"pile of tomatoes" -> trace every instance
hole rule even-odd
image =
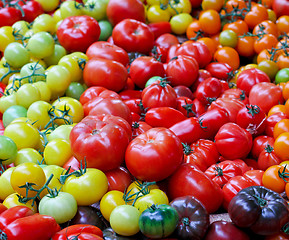
[[[271,240],[289,239],[289,45],[289,3],[285,0],[87,0],[68,1],[52,0],[0,1],[0,165],[0,239],[18,240],[107,239],[260,239]],[[213,220],[214,216],[227,216],[220,220]]]

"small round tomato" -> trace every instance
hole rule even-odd
[[[221,20],[219,14],[216,10],[211,9],[201,12],[200,15],[199,20],[201,29],[206,33],[210,35],[212,35],[216,34],[220,31],[221,27]]]
[[[178,34],[178,35],[185,34],[188,26],[190,25],[193,20],[193,17],[188,13],[179,13],[181,14],[174,15],[170,20],[171,28],[173,33]]]
[[[289,171],[283,166],[278,165],[274,165],[265,170],[265,171],[262,178],[262,184],[266,187],[276,192],[281,193],[285,190],[285,188],[286,182],[282,179],[284,178],[284,174],[287,174],[288,176]]]
[[[214,57],[215,61],[223,63],[226,63],[230,65],[233,69],[234,70],[238,69],[240,64],[240,58],[238,53],[234,48],[225,46],[227,47],[222,47],[216,50]]]

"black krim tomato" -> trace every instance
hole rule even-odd
[[[228,208],[228,212],[230,217],[235,224],[240,227],[247,227],[255,233],[261,235],[271,235],[279,232],[284,225],[289,221],[289,208],[287,202],[277,193],[273,191],[262,186],[252,186],[241,190],[231,201]]]
[[[173,200],[170,204],[173,207],[177,210],[179,216],[179,220],[178,225],[176,229],[176,233],[179,239],[186,239],[201,240],[204,236],[207,230],[210,223],[209,218],[209,214],[204,206],[199,200],[192,196],[183,196],[185,197],[180,197]]]
[[[161,204],[159,205],[153,205],[141,213],[139,220],[139,226],[141,233],[147,237],[152,238],[163,238],[168,236],[172,234],[176,228],[178,223],[179,218],[178,215],[177,210],[173,207],[169,205],[165,204]]]

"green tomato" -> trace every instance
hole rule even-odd
[[[20,68],[24,65],[29,62],[30,58],[30,55],[27,49],[21,44],[17,42],[12,42],[14,43],[11,43],[6,47],[4,52],[4,56],[7,62],[11,67],[16,68]]]
[[[13,93],[9,95],[5,95],[0,98],[0,112],[3,113],[4,113],[6,109],[7,109],[11,106],[17,105],[16,98],[16,92],[13,92]]]
[[[145,85],[145,87],[147,87],[153,83],[158,80],[162,80],[163,78],[159,76],[154,76],[149,79],[148,80]]]
[[[64,223],[70,220],[74,217],[77,212],[77,203],[75,199],[71,194],[64,192],[59,192],[57,196],[53,197],[46,195],[40,200],[38,209],[40,214],[46,215],[50,216],[54,218],[58,224]]]
[[[78,16],[83,14],[82,9],[83,8],[82,5],[77,2],[72,0],[73,1],[66,1],[61,3],[60,8],[61,15],[62,19],[64,19],[68,17],[74,16]]]
[[[0,135],[0,160],[3,165],[8,165],[14,162],[16,158],[18,152],[16,143],[10,137],[6,136]]]
[[[178,214],[175,208],[174,208],[169,205],[165,204],[162,204],[158,205],[153,205],[147,209],[143,212],[142,213],[139,219],[139,227],[142,234],[149,238],[164,238],[172,234],[176,228],[179,220]]]
[[[232,47],[232,48],[236,47],[238,41],[238,37],[236,33],[232,30],[225,30],[221,32],[219,37],[219,41],[222,46],[225,46]]]
[[[92,17],[98,21],[103,20],[106,18],[107,1],[103,0],[88,0],[84,5],[84,6],[83,10],[82,10],[84,14]]]
[[[16,93],[16,100],[17,104],[22,106],[28,109],[29,106],[34,102],[39,101],[41,97],[40,94],[40,93],[36,86],[31,83],[26,83],[20,87]]]
[[[20,71],[20,77],[28,81],[25,81],[31,83],[39,81],[45,81],[45,70],[43,66],[36,62],[32,62],[34,63],[28,63],[23,66]],[[23,83],[23,80],[20,82]]]
[[[25,107],[18,105],[14,105],[5,110],[5,112],[3,114],[3,123],[4,127],[6,127],[15,119],[19,117],[27,117],[27,109]]]
[[[30,162],[36,163],[37,164],[41,163],[43,157],[42,156],[38,151],[33,148],[23,148],[18,151],[18,152],[14,163],[16,167],[17,166],[23,163]]]
[[[54,34],[56,31],[56,22],[54,18],[51,15],[47,14],[42,14],[35,18],[35,19],[33,22],[32,29],[34,33],[43,32],[49,32],[50,34]]]
[[[122,205],[115,207],[111,212],[109,221],[112,228],[116,233],[125,236],[131,236],[139,232],[139,223],[140,213],[138,209],[131,205]]]
[[[29,23],[23,20],[19,21],[18,21],[13,24],[12,27],[16,35],[19,34],[20,36],[25,34],[30,28],[30,27]]]
[[[53,54],[54,52],[54,40],[52,36],[47,32],[39,32],[35,34],[28,40],[27,46],[26,46],[31,55],[39,59],[41,59],[49,56]]]
[[[11,185],[10,181],[11,175],[15,167],[10,167],[12,168],[9,168],[2,173],[0,177],[0,198],[2,201],[6,199],[7,197],[15,192]]]
[[[63,139],[69,141],[70,141],[69,138],[70,133],[74,125],[61,125],[57,127],[56,128],[56,129],[51,132],[47,137],[47,139],[49,142],[53,140],[54,139]]]
[[[275,80],[274,79],[276,75],[279,70],[279,67],[277,63],[271,60],[265,59],[267,60],[262,60],[262,61],[258,63],[258,69],[262,70],[264,72],[268,75],[271,80]]]
[[[40,100],[44,101],[49,102],[51,98],[51,91],[48,86],[46,82],[42,81],[40,81],[33,83],[34,87],[35,85],[39,91],[40,95]]]
[[[73,98],[79,100],[80,98],[80,97],[85,90],[84,86],[81,83],[77,82],[72,82],[68,87],[65,93],[65,96]]]
[[[47,66],[56,65],[58,64],[59,60],[67,54],[67,52],[65,48],[58,44],[56,44],[55,43],[54,50],[53,54],[47,57],[46,57],[43,59],[44,61],[47,65]]]
[[[111,23],[109,21],[105,20],[101,20],[98,22],[100,27],[101,31],[99,39],[99,41],[106,41],[112,34],[113,27]]]
[[[275,83],[278,84],[282,82],[288,82],[289,80],[289,68],[284,68],[280,70],[279,70],[276,75],[275,78]]]

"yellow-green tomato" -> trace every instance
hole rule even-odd
[[[40,135],[37,129],[28,122],[24,122],[20,121],[16,123],[14,119],[5,129],[4,132],[4,136],[10,137],[15,143],[17,146],[18,150],[24,148],[35,148],[39,142],[40,138]]]
[[[8,196],[7,196],[3,202],[3,205],[9,208],[16,206],[24,206],[28,207],[33,210],[34,213],[37,213],[37,204],[31,200],[30,200],[25,203],[20,202],[19,200],[18,193],[13,193]]]
[[[23,78],[27,79],[27,82],[31,83],[39,81],[45,81],[45,71],[44,67],[37,62],[31,62],[33,63],[28,63],[23,66],[20,71],[20,77]]]
[[[81,80],[82,80],[82,78],[83,72],[78,63],[78,62],[77,58],[73,57],[73,55],[65,55],[59,60],[58,64],[65,67],[71,74],[71,81],[73,82],[77,82]]]
[[[34,33],[41,32],[49,32],[50,34],[54,34],[56,29],[55,30],[56,22],[55,20],[51,15],[47,14],[42,14],[35,18],[35,19],[33,22],[32,28]]]
[[[41,96],[40,97],[40,93],[37,87],[31,83],[26,83],[21,86],[16,93],[16,100],[17,104],[24,107],[28,109],[31,104],[35,102],[40,100]]]
[[[150,190],[149,194],[147,194],[137,199],[134,206],[142,213],[145,210],[154,204],[156,205],[163,204],[169,204],[169,201],[167,196],[162,190],[158,189],[154,189]]]
[[[30,28],[29,23],[23,20],[19,21],[18,21],[13,24],[12,27],[14,31],[14,32],[16,35],[16,37],[18,33],[20,35],[18,36],[24,35]]]
[[[59,6],[60,0],[35,0],[40,3],[42,7],[45,12],[50,12],[54,10]]]
[[[83,14],[82,9],[83,8],[81,4],[73,0],[69,1],[66,1],[61,3],[60,7],[61,17],[64,19],[68,17],[74,16],[78,16]]]
[[[16,41],[14,36],[13,33],[13,28],[10,26],[4,26],[0,28],[0,51],[3,52],[4,52],[5,49],[7,45],[11,43]]]
[[[70,146],[70,142],[66,140],[58,138],[59,139],[54,139],[47,143],[47,145],[45,146],[43,154],[45,163],[49,165],[55,165],[62,166],[71,158],[72,154]]]
[[[187,13],[189,14],[191,12],[192,8],[190,0],[177,0],[179,1],[173,0],[169,0],[169,3],[168,8],[172,16],[182,13]]]
[[[66,192],[60,192],[56,195],[58,196],[51,197],[49,194],[45,196],[40,200],[38,209],[40,214],[46,215],[50,216],[54,218],[58,224],[64,223],[70,220],[74,217],[77,212],[77,203],[73,196],[70,194]]]
[[[138,209],[130,205],[121,205],[114,208],[114,209],[111,213],[109,222],[113,230],[118,234],[125,236],[131,236],[139,232],[139,227],[138,220],[139,222],[140,213]]]
[[[172,31],[174,33],[179,35],[187,33],[186,32],[186,30],[187,28],[193,20],[193,17],[188,13],[179,13],[181,14],[174,15],[170,20]]]
[[[85,173],[79,176],[73,175],[69,176],[66,180],[63,186],[62,190],[71,194],[76,198],[77,204],[81,206],[85,206],[90,205],[100,200],[107,191],[108,187],[108,181],[106,175],[101,171],[97,169],[91,168],[87,168]]]
[[[10,137],[6,136],[0,135],[0,161],[2,165],[8,165],[14,162],[17,156],[17,146],[15,142]]]
[[[66,49],[60,45],[59,44],[55,44],[54,49],[54,50],[53,54],[49,56],[44,58],[44,60],[47,65],[47,66],[56,65],[57,65],[60,59],[67,54]]]
[[[42,156],[38,151],[33,148],[23,148],[18,151],[18,152],[14,163],[16,167],[17,166],[23,163],[28,162],[32,162],[37,164],[41,163],[43,157]]]
[[[159,5],[153,5],[149,7],[146,14],[147,14],[147,16],[148,22],[152,23],[159,22],[169,22],[171,15],[168,9],[164,9]]]
[[[3,201],[6,197],[15,192],[11,185],[10,180],[12,172],[13,171],[15,167],[10,167],[12,168],[9,168],[2,173],[0,177],[0,199]]]
[[[45,101],[40,100],[35,102],[30,105],[27,111],[27,118],[29,118],[35,124],[33,124],[37,129],[42,130],[48,127],[51,119],[51,117],[50,115],[52,111],[52,107],[51,104]]]
[[[44,101],[49,102],[51,97],[51,91],[48,86],[46,82],[42,81],[40,81],[33,83],[34,87],[35,85],[39,91],[40,95],[40,100]]]
[[[17,105],[16,98],[16,92],[13,93],[9,95],[5,95],[0,98],[0,112],[3,113],[5,112],[5,110],[12,106]]]
[[[63,139],[69,141],[70,141],[69,138],[70,133],[74,125],[60,125],[47,136],[48,141],[50,141],[54,139]]]
[[[29,62],[30,56],[30,55],[27,49],[20,43],[16,42],[11,42],[13,43],[8,44],[4,51],[4,56],[7,62],[11,67],[16,68],[20,68],[24,65]]]
[[[115,207],[126,204],[123,198],[124,194],[123,192],[117,190],[113,190],[108,192],[101,198],[100,205],[100,210],[104,218],[108,221],[109,221],[111,212],[112,212]]]

